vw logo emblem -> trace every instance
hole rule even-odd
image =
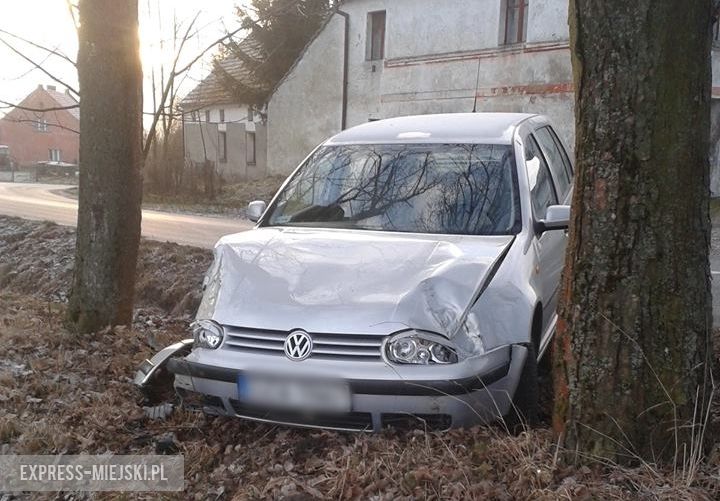
[[[309,357],[312,351],[313,344],[312,339],[308,333],[300,329],[289,334],[284,343],[284,350],[287,357],[294,361],[302,361]]]

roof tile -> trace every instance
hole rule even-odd
[[[180,106],[185,109],[196,109],[217,104],[233,104],[238,101],[227,89],[223,84],[221,74],[214,68],[211,73],[204,79],[181,101]],[[269,90],[266,85],[258,79],[243,61],[233,55],[229,55],[218,62],[219,66],[242,85],[265,93]],[[239,48],[252,58],[262,60],[264,56],[261,45],[251,34],[250,35],[239,43]]]

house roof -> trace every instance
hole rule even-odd
[[[514,131],[521,122],[537,115],[521,113],[456,113],[452,114],[444,114],[409,116],[393,118],[366,123],[343,131],[328,140],[325,144],[383,144],[406,143],[458,143],[511,144]]]
[[[181,108],[186,110],[197,109],[217,104],[237,104],[237,99],[228,91],[222,81],[223,75],[214,68],[211,73],[198,84],[180,103]],[[218,62],[219,67],[242,85],[258,91],[264,92],[268,90],[265,84],[256,78],[253,73],[243,61],[231,54]],[[245,53],[254,59],[263,59],[262,45],[251,35],[250,35],[239,43],[239,48]]]
[[[310,47],[330,23],[338,12],[339,6],[349,0],[342,0],[335,9],[331,10],[324,20],[320,25],[313,35],[309,38],[307,42],[296,58],[292,65],[288,69],[283,76],[268,93],[267,99],[268,103],[272,97],[293,72],[300,62],[305,56]]]
[[[39,85],[33,91],[20,101],[19,105],[9,110],[5,115],[0,117],[0,120],[6,120],[13,121],[33,119],[37,119],[45,113],[66,113],[78,121],[80,120],[79,102],[71,95],[67,92],[62,92],[55,90],[54,86],[45,86]],[[68,109],[43,112],[40,110],[51,108],[59,108],[68,108]],[[36,111],[23,110],[24,106],[38,110]],[[33,114],[29,119],[28,114]]]
[[[74,99],[75,98],[65,92],[60,92],[56,90],[45,89],[46,93],[52,97],[60,107],[66,107],[76,105],[78,104],[78,101]],[[75,107],[67,110],[72,116],[78,120],[80,119],[79,107]]]

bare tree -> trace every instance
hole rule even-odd
[[[47,47],[0,29],[0,43],[80,98],[80,184],[76,264],[68,314],[69,321],[81,332],[90,332],[110,324],[128,324],[132,318],[135,271],[140,233],[142,165],[161,132],[163,138],[169,139],[175,122],[180,115],[175,105],[178,85],[194,65],[219,44],[236,34],[239,30],[232,31],[208,44],[181,64],[188,41],[197,35],[196,16],[183,29],[174,21],[174,56],[170,67],[157,68],[159,87],[154,86],[152,120],[144,140],[142,126],[142,77],[138,41],[138,1],[118,2],[111,0],[81,0],[77,6],[68,1],[68,6],[75,22],[80,43],[77,63],[55,48]],[[49,57],[61,58],[77,69],[80,88],[76,89],[44,67],[44,61],[29,57],[17,44],[42,50]],[[35,113],[44,113],[74,108],[77,106],[31,108],[0,100],[1,105]]]
[[[66,55],[54,48],[49,48],[45,46],[29,40],[4,30],[0,29],[0,44],[4,46],[21,58],[43,73],[57,83],[65,87],[77,97],[80,93],[72,85],[68,84],[66,80],[59,77],[46,69],[42,63],[39,63],[29,56],[22,50],[9,41],[10,39],[21,42],[25,45],[39,49],[45,52],[50,56],[55,56],[75,66],[74,61]]]
[[[600,2],[570,1],[571,42],[576,91],[576,146],[577,168],[569,242],[554,357],[555,394],[554,429],[568,448],[584,457],[599,456],[624,463],[665,458],[690,461],[702,452],[703,430],[711,387],[709,383],[711,310],[708,254],[709,240],[709,208],[710,58],[711,0],[688,2],[677,0],[607,0]]]
[[[149,188],[162,194],[177,192],[185,176],[185,158],[177,159],[177,151],[170,149],[178,146],[177,138],[172,136],[177,133],[179,121],[187,110],[180,110],[177,105],[178,89],[188,76],[190,70],[204,57],[219,45],[235,36],[242,28],[229,31],[203,47],[190,57],[186,59],[188,43],[195,38],[201,28],[197,27],[200,10],[194,17],[186,22],[180,22],[173,16],[172,23],[173,38],[169,41],[173,46],[173,54],[168,65],[151,68],[153,111],[153,118],[145,139],[144,154],[149,161],[146,165],[148,168]],[[206,160],[202,167],[205,190],[210,199],[214,198],[215,166]],[[158,19],[158,29],[163,32],[162,19]],[[148,18],[152,9],[150,0],[148,0]]]
[[[192,68],[211,51],[240,32],[242,28],[230,31],[207,44],[190,56],[187,55],[188,43],[198,36],[199,30],[197,23],[199,12],[186,24],[173,19],[173,33],[171,40],[174,48],[169,67],[162,64],[151,69],[152,89],[152,111],[143,114],[153,117],[143,142],[143,156],[147,157],[158,135],[167,137],[181,114],[176,105],[178,88]],[[0,28],[0,45],[4,46],[30,64],[33,69],[37,69],[55,82],[65,87],[79,100],[80,92],[65,79],[49,71],[44,64],[45,59],[37,60],[27,54],[17,43],[25,47],[31,47],[45,52],[47,57],[55,57],[73,66],[73,71],[77,71],[77,63],[67,55],[53,47],[48,47]],[[24,107],[17,103],[0,100],[1,108],[18,108],[26,111],[43,112],[74,109],[80,105],[61,107],[49,107],[41,109]],[[68,6],[74,18],[77,7],[68,1]]]
[[[79,0],[79,31],[78,74],[82,97],[80,104],[81,125],[80,144],[80,181],[78,223],[74,277],[67,318],[79,332],[91,332],[108,325],[128,324],[132,321],[136,264],[140,234],[141,212],[141,172],[143,160],[142,135],[142,71],[139,53],[137,0],[118,2],[114,0]]]
[[[51,58],[56,58],[72,66],[72,71],[76,71],[76,64],[74,60],[56,48],[46,46],[27,39],[4,29],[0,29],[0,45],[5,47],[20,57],[31,65],[32,70],[37,69],[57,83],[66,87],[68,92],[75,101],[80,94],[74,87],[68,84],[67,80],[59,77],[45,68],[46,61]],[[42,108],[25,106],[20,103],[14,103],[0,99],[0,109],[8,109],[12,111],[4,118],[17,123],[34,123],[48,113],[62,111],[67,111],[79,108],[79,103],[65,106],[47,106]],[[39,61],[28,55],[26,49],[37,49],[45,53],[45,57]],[[78,130],[64,126],[57,120],[48,124],[52,127],[80,134]],[[12,110],[17,110],[24,113],[16,113],[13,117]],[[28,113],[33,113],[32,117],[28,117]]]

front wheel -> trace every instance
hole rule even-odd
[[[505,423],[509,431],[513,433],[518,433],[538,423],[539,401],[538,366],[535,348],[532,344],[527,346],[527,355],[521,376],[512,400],[512,404],[508,414],[504,417]]]

